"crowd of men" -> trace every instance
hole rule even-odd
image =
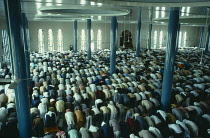
[[[172,137],[177,138],[206,137],[210,137],[210,54],[203,54],[199,49],[186,49],[178,52],[175,59],[173,79],[170,108],[166,112],[161,109],[161,98],[164,69],[165,52],[162,50],[142,50],[139,58],[135,56],[135,51],[129,50],[117,51],[116,64],[116,73],[109,75],[110,67],[110,54],[108,50],[92,52],[91,60],[87,61],[85,52],[82,51],[75,53],[71,51],[59,53],[60,52],[31,53],[30,63],[31,79],[29,89],[30,96],[33,137],[40,137],[49,138],[57,137],[62,138],[66,137],[75,138],[97,138],[102,137],[106,138],[110,137],[117,138],[165,138]],[[8,88],[8,84],[0,87],[1,92],[0,99],[1,106],[0,111],[0,136],[18,136],[18,131],[15,107],[15,99],[14,90]]]

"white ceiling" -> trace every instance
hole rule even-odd
[[[210,5],[210,1],[208,0],[88,0],[90,1],[104,3],[109,4],[113,4],[127,6],[135,6],[152,7],[183,7],[188,7],[188,6],[192,7],[196,7],[201,6],[199,7]]]
[[[162,23],[167,22],[168,17],[169,13],[170,7],[180,7],[184,6],[186,8],[182,8],[180,19],[180,23],[187,24],[202,25],[206,23],[207,18],[206,5],[210,5],[210,0],[158,0],[158,4],[156,0],[21,0],[21,8],[23,13],[25,13],[29,21],[51,21],[68,22],[73,21],[76,19],[81,22],[87,19],[91,19],[96,22],[104,22],[105,20],[110,21],[110,16],[118,16],[118,22],[127,22],[136,23],[138,19],[138,11],[141,6],[142,12],[142,22],[150,22],[150,15],[153,15],[153,23]],[[0,18],[5,19],[4,5],[3,0],[0,0]]]

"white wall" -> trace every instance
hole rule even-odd
[[[73,22],[68,22],[63,23],[57,22],[29,22],[29,28],[31,47],[31,51],[38,51],[38,29],[43,29],[45,38],[44,40],[45,50],[49,50],[47,48],[47,34],[49,29],[53,29],[55,50],[56,49],[57,49],[56,45],[57,41],[57,31],[58,29],[62,29],[63,33],[64,46],[64,50],[69,50],[70,47],[69,46],[74,44],[74,37]],[[94,38],[96,41],[96,37],[98,29],[101,29],[102,31],[103,42],[102,45],[103,48],[109,48],[110,37],[109,36],[110,27],[110,23],[106,23],[106,25],[103,23],[96,23],[92,22],[91,27],[93,29],[95,38]],[[81,41],[80,43],[81,30],[83,29],[87,30],[87,26],[85,22],[78,22],[78,48],[80,48],[80,47]],[[107,33],[106,38],[105,36],[105,32]],[[103,39],[107,38],[106,39],[106,40]]]
[[[199,46],[200,41],[201,27],[189,26],[181,26],[180,30],[182,33],[182,38],[185,31],[187,34],[187,39],[185,40],[182,40],[181,44],[183,45],[184,43],[184,41],[186,41],[186,47],[192,47]],[[203,37],[203,40],[205,40],[205,37]]]
[[[55,49],[57,49],[56,45],[57,35],[57,31],[58,29],[62,29],[63,33],[64,45],[64,50],[69,50],[69,46],[74,44],[73,23],[74,22],[36,22],[32,21],[34,22],[29,22],[29,27],[31,51],[38,51],[38,29],[43,29],[44,31],[45,40],[44,44],[45,46],[45,50],[49,50],[47,48],[47,33],[48,29],[53,29],[54,35],[54,39]],[[102,29],[102,48],[108,48],[109,50],[110,44],[110,22],[106,23],[102,23],[92,22],[91,28],[92,28],[95,34],[95,41],[96,39],[96,33],[98,29]],[[200,32],[200,27],[185,26],[181,26],[181,31],[183,32],[187,31],[187,35],[186,46],[198,46],[199,44]],[[149,25],[146,23],[142,23],[141,32],[141,48],[145,48],[147,46],[148,38],[148,31]],[[155,30],[160,31],[160,30],[164,31],[164,34],[163,45],[166,45],[167,39],[167,29],[168,29],[167,25],[153,25],[152,35],[152,39]],[[134,48],[135,48],[136,44],[136,34],[137,24],[125,24],[125,30],[131,30],[132,36],[132,40]],[[87,30],[86,22],[78,22],[78,48],[80,48],[80,40],[81,30],[83,29]],[[118,38],[120,38],[120,35],[124,29],[124,23],[119,23],[118,26]],[[0,20],[0,30],[6,29],[6,21],[4,20]],[[0,53],[1,57],[3,54],[3,50],[1,45],[0,47]],[[0,43],[2,43],[2,38],[1,36]]]
[[[62,29],[63,33],[64,45],[64,50],[68,50],[69,49],[69,45],[73,44],[73,23],[68,23],[50,22],[29,22],[29,27],[30,41],[31,51],[38,51],[38,29],[43,29],[44,35],[44,42],[45,50],[48,51],[47,44],[48,46],[48,31],[49,29],[53,29],[54,39],[53,37],[54,41],[55,49],[57,49],[56,41],[54,40],[57,40],[57,33],[58,29]]]

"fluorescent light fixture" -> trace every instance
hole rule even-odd
[[[80,3],[81,4],[86,4],[86,1],[85,0],[81,0]]]
[[[61,3],[57,4],[55,5],[57,6],[62,6],[64,4],[59,4]]]
[[[95,2],[90,2],[91,5],[96,5]]]
[[[52,6],[52,3],[46,3],[46,6]]]
[[[62,0],[56,0],[56,3],[62,3]]]
[[[100,3],[97,3],[98,6],[102,6],[104,4]]]

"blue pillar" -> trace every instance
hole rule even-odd
[[[28,82],[30,81],[30,54],[29,47],[30,47],[28,35],[29,35],[28,32],[28,23],[27,18],[25,14],[26,13],[22,13],[22,25],[23,29],[24,41],[25,54],[26,64],[26,70]]]
[[[116,27],[117,19],[115,16],[111,18],[111,25],[110,40],[110,75],[114,74],[116,70]]]
[[[208,25],[208,33],[206,41],[205,52],[204,50],[205,53],[208,52],[209,43],[210,35],[210,25]]]
[[[166,48],[166,54],[164,67],[163,84],[162,90],[161,101],[162,110],[167,111],[169,107],[171,99],[172,82],[173,78],[174,66],[175,52],[177,33],[179,21],[179,8],[175,7],[171,7],[173,8],[170,8],[170,13],[168,27],[168,40]]]
[[[177,54],[179,49],[179,41],[180,27],[180,22],[178,25],[177,31],[177,35],[176,39],[177,37],[176,42],[176,49],[175,54]]]
[[[204,25],[201,29],[200,39],[199,48],[202,48],[203,46],[203,40],[204,30],[204,28],[205,30]]]
[[[87,60],[90,60],[91,58],[91,19],[87,19]]]
[[[139,14],[138,21],[137,30],[136,43],[136,57],[139,57],[140,55],[140,40],[141,26],[141,7],[139,10]]]
[[[118,44],[118,22],[116,22],[116,49],[117,51],[119,47]]]
[[[11,46],[13,53],[14,71],[15,79],[20,79],[16,89],[15,90],[16,108],[18,120],[18,124],[19,134],[21,138],[28,138],[32,136],[30,136],[31,128],[30,111],[29,96],[27,86],[27,84],[26,63],[24,51],[24,43],[22,35],[23,30],[22,29],[21,10],[20,1],[18,0],[4,0],[4,2],[7,8],[6,10],[7,14],[8,26],[10,29],[10,34]]]
[[[78,36],[78,27],[77,23],[78,25],[77,20],[75,20],[74,23],[74,52],[77,52],[78,50],[77,46]]]

